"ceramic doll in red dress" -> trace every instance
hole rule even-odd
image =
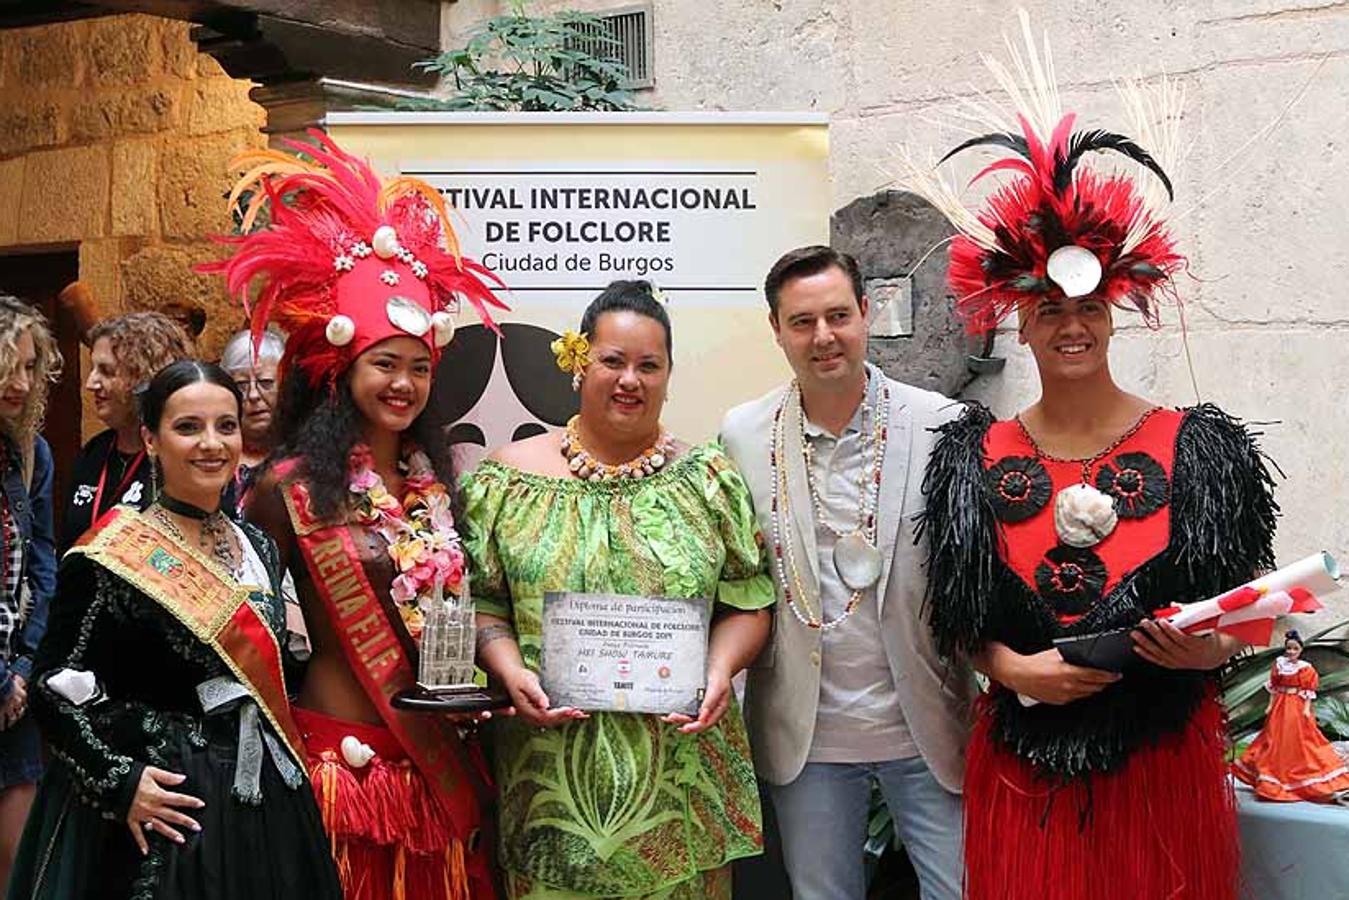
[[[1285,653],[1275,661],[1267,686],[1271,699],[1266,722],[1261,732],[1233,766],[1234,775],[1253,787],[1259,798],[1277,801],[1333,801],[1349,789],[1349,769],[1319,729],[1313,705],[1319,680],[1315,667],[1301,658],[1304,643],[1296,631],[1288,631],[1285,638]]]

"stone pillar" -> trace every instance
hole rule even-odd
[[[944,242],[951,233],[949,224],[935,208],[915,195],[899,191],[884,191],[854,200],[831,217],[831,245],[856,257],[864,278],[864,285],[876,316],[869,342],[870,359],[895,380],[957,397],[978,374],[1000,371],[1002,361],[987,359],[992,340],[966,335],[946,288],[946,255]]]

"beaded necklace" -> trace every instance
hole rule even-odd
[[[1136,434],[1161,407],[1153,406],[1144,411],[1133,424],[1102,450],[1092,456],[1067,458],[1054,456],[1044,451],[1039,445],[1025,424],[1020,414],[1015,415],[1015,421],[1023,437],[1040,460],[1063,464],[1077,464],[1081,466],[1081,482],[1088,483],[1091,479],[1091,470],[1099,462],[1111,454]]]
[[[810,473],[811,455],[804,433],[804,410],[801,402],[799,385],[794,382],[775,412],[770,460],[773,477],[771,505],[775,567],[787,604],[799,622],[809,628],[826,631],[836,628],[854,613],[865,592],[875,581],[859,586],[844,579],[851,592],[842,612],[832,619],[824,619],[822,598],[819,614],[811,607],[791,541],[782,539],[792,517],[787,479],[785,428],[783,418],[789,403],[794,403],[801,418],[802,462],[806,467],[807,482],[812,497],[814,517],[841,540],[859,538],[874,552],[876,536],[876,510],[878,503],[881,470],[888,436],[888,418],[890,399],[888,384],[882,380],[873,409],[863,411],[863,431],[870,468],[871,491],[866,492],[867,466],[858,480],[861,505],[858,530],[844,534],[835,529],[825,518],[823,506]],[[869,437],[865,437],[868,412],[872,425]]]
[[[560,446],[561,453],[568,461],[569,470],[577,477],[585,480],[596,481],[616,479],[639,479],[651,476],[663,468],[674,456],[676,446],[674,437],[662,428],[654,444],[633,459],[617,464],[607,464],[596,459],[582,443],[578,428],[579,415],[575,415],[568,422]]]
[[[1112,534],[1117,525],[1119,516],[1114,500],[1091,483],[1091,469],[1130,439],[1148,422],[1159,407],[1152,407],[1142,413],[1133,424],[1103,449],[1090,457],[1060,458],[1048,454],[1040,447],[1019,414],[1015,419],[1021,435],[1034,451],[1037,466],[1044,461],[1070,465],[1080,465],[1080,482],[1058,491],[1054,496],[1054,521],[1055,531],[1061,543],[1081,549],[1094,546]],[[1134,478],[1142,477],[1135,471]]]

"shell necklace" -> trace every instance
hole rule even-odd
[[[1056,534],[1064,544],[1082,549],[1094,546],[1110,535],[1117,526],[1118,516],[1113,499],[1090,483],[1092,468],[1134,436],[1160,408],[1155,406],[1144,411],[1133,424],[1101,451],[1090,457],[1062,458],[1046,453],[1038,444],[1019,414],[1014,419],[1024,439],[1034,452],[1037,460],[1081,466],[1081,482],[1058,491],[1054,499],[1054,521]]]
[[[858,481],[860,500],[858,528],[852,532],[842,533],[828,522],[811,474],[811,452],[804,433],[804,414],[798,385],[794,383],[775,412],[770,465],[773,473],[772,508],[774,562],[787,604],[799,621],[809,628],[827,631],[837,627],[853,614],[866,591],[879,580],[882,559],[876,543],[876,514],[888,429],[890,398],[888,385],[882,380],[872,409],[863,408],[863,429],[864,451],[869,462]],[[832,619],[823,619],[823,602],[818,614],[812,608],[802,581],[792,541],[782,539],[792,520],[787,478],[785,429],[783,418],[789,403],[794,403],[801,420],[802,460],[816,520],[835,534],[834,565],[842,581],[852,592],[842,612]],[[866,426],[868,417],[872,426],[869,432]]]
[[[573,416],[568,422],[561,442],[560,451],[567,460],[569,469],[576,477],[591,481],[622,479],[639,479],[649,477],[663,468],[674,455],[676,439],[661,427],[656,441],[639,455],[628,461],[613,465],[600,462],[586,449],[581,440],[578,427],[579,416]]]

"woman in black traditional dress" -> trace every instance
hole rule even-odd
[[[261,900],[284,897],[341,898],[341,893],[317,807],[306,782],[303,748],[289,710],[282,673],[284,623],[274,545],[260,530],[231,522],[219,509],[221,491],[233,476],[241,449],[239,392],[226,372],[213,365],[188,360],[171,364],[156,375],[140,399],[143,439],[163,489],[145,512],[121,505],[66,554],[48,628],[35,662],[31,704],[54,757],[26,829],[8,894],[12,898],[169,898]]]

